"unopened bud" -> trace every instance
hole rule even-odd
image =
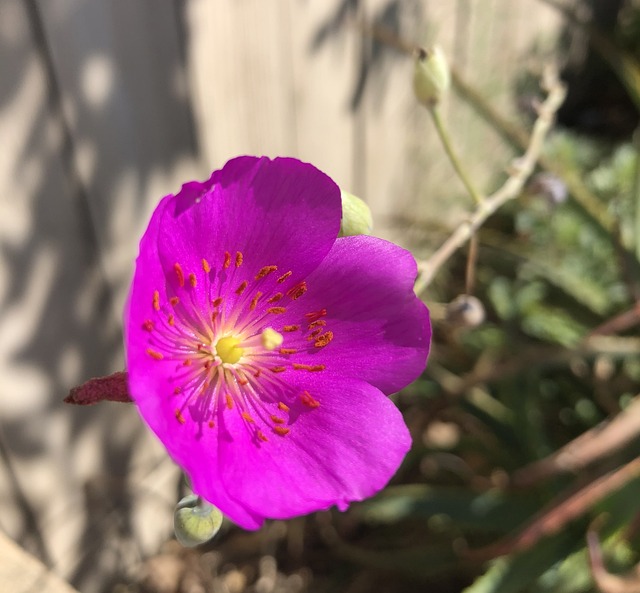
[[[373,220],[371,211],[367,204],[361,199],[353,195],[341,190],[342,206],[342,217],[339,237],[356,235],[369,234],[373,227]]]
[[[207,542],[215,536],[221,527],[223,519],[222,513],[214,506],[204,501],[195,495],[188,495],[178,503],[174,512],[174,532],[179,542],[186,547],[194,547]]]
[[[453,326],[458,327],[465,327],[469,328],[476,327],[484,321],[485,317],[485,310],[483,304],[478,298],[466,294],[462,294],[457,297],[447,306],[446,321]]]
[[[428,107],[432,107],[438,104],[445,92],[449,89],[450,83],[450,71],[443,51],[439,46],[435,46],[429,49],[419,48],[416,53],[413,82],[414,92],[418,101]]]

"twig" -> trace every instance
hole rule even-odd
[[[511,482],[514,487],[521,488],[529,488],[544,480],[556,475],[569,472],[576,473],[592,463],[621,449],[630,442],[640,436],[640,399],[636,397],[629,406],[610,421],[599,425],[587,431],[557,451],[545,458],[525,466],[513,474]]]
[[[544,509],[516,536],[510,536],[491,545],[478,549],[466,551],[463,555],[468,559],[481,560],[487,560],[500,556],[530,549],[543,538],[558,533],[569,523],[586,513],[593,505],[631,481],[640,477],[640,458],[636,458],[623,466],[589,483],[585,486],[562,500],[552,503],[548,508]]]
[[[528,147],[524,155],[513,163],[513,171],[503,186],[480,204],[469,220],[462,223],[443,244],[428,260],[419,262],[418,266],[420,274],[415,286],[415,290],[418,295],[428,286],[439,269],[479,228],[491,215],[508,201],[517,197],[534,168],[541,152],[545,138],[553,122],[554,115],[564,100],[566,92],[564,85],[559,81],[555,68],[549,67],[545,71],[543,83],[548,92],[547,98],[539,109],[539,115],[534,125]]]

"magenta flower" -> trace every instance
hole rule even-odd
[[[266,518],[283,519],[336,505],[341,509],[384,488],[410,447],[410,437],[401,414],[385,395],[401,389],[420,374],[425,364],[431,338],[428,312],[412,291],[417,267],[410,253],[384,240],[366,236],[337,238],[341,215],[340,191],[331,179],[310,165],[295,160],[242,157],[231,161],[204,183],[192,182],[160,202],[142,239],[125,321],[130,392],[143,418],[191,480],[193,490],[245,529],[257,529]]]

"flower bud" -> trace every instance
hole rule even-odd
[[[221,512],[215,507],[192,494],[181,499],[174,512],[174,532],[179,542],[186,547],[194,547],[207,542],[216,535],[222,525],[223,517]]]
[[[367,204],[359,198],[342,190],[341,189],[342,207],[342,216],[339,237],[367,234],[371,232],[373,225],[373,220],[371,211]]]
[[[443,95],[448,89],[450,85],[450,71],[444,54],[442,50],[439,46],[435,46],[429,49],[419,48],[416,53],[413,82],[414,92],[418,101],[428,107],[432,107],[439,103]]]
[[[481,301],[472,295],[462,294],[457,297],[447,305],[446,316],[446,321],[451,325],[455,327],[463,327],[470,328],[479,326],[485,320],[485,310]]]

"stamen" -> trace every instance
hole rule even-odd
[[[327,323],[326,320],[320,319],[315,321],[314,321],[308,325],[308,329],[310,330],[315,327],[324,326],[326,326]]]
[[[224,257],[223,268],[228,269],[231,263],[231,256],[229,252],[227,251],[225,251]]]
[[[146,353],[154,359],[157,360],[162,360],[164,357],[162,353],[156,351],[151,349],[146,349]]]
[[[169,300],[170,304],[175,307],[180,301],[178,297],[176,296],[169,298]]]
[[[286,369],[286,367],[282,366],[273,366],[275,367],[271,367],[270,370],[275,373],[277,373],[284,372]]]
[[[252,312],[256,308],[259,300],[263,294],[262,292],[258,291],[255,295],[250,304],[249,308]]]
[[[311,322],[317,321],[318,319],[327,315],[327,311],[326,308],[324,308],[320,310],[315,312],[306,313],[304,316]]]
[[[192,288],[195,288],[197,285],[197,279],[194,273],[190,273],[189,276],[189,282]]]
[[[226,407],[230,410],[232,410],[234,406],[234,404],[232,396],[229,394],[225,394],[225,399]]]
[[[250,423],[254,423],[255,422],[254,420],[249,413],[248,413],[244,411],[241,413],[242,418],[246,420],[246,421]]]
[[[268,442],[268,439],[261,430],[257,430],[256,433],[257,438],[262,441],[264,442]]]
[[[295,300],[299,298],[305,294],[308,288],[306,283],[307,282],[303,281],[288,290],[286,294],[293,300]]]
[[[184,274],[180,264],[176,262],[174,265],[174,270],[178,280],[178,283],[180,287],[184,287],[185,280],[184,279]]]
[[[268,303],[273,303],[277,302],[284,297],[283,293],[279,292],[277,293],[267,300]]]
[[[259,378],[260,377],[262,373],[261,369],[257,369],[253,374],[253,375],[255,378]]]
[[[173,326],[174,326],[175,320],[174,316],[173,314],[169,314],[167,320],[168,325]]]
[[[191,366],[192,362],[193,361],[189,358],[188,358],[184,360],[183,365],[183,366],[188,367],[186,366]]]
[[[177,395],[181,393],[182,393],[182,387],[175,387],[173,391],[174,394]]]
[[[290,429],[286,427],[280,426],[273,426],[273,431],[280,436],[286,436],[290,431]]]
[[[288,355],[289,354],[293,354],[297,353],[297,349],[291,348],[280,348],[279,353],[282,354]]]
[[[210,428],[214,428],[215,426],[215,424],[213,420],[209,420],[208,423],[208,427]]]
[[[159,311],[160,309],[159,295],[159,291],[155,290],[153,294],[153,300],[152,302],[154,310]]]
[[[333,331],[327,331],[317,337],[314,343],[314,347],[321,348],[325,346],[331,342],[334,336]]]
[[[283,283],[292,275],[292,271],[288,271],[277,279],[278,284],[279,283]]]
[[[242,386],[244,386],[248,384],[249,382],[249,380],[244,376],[239,373],[239,375],[237,378],[238,384]]]
[[[154,328],[154,326],[153,321],[148,319],[147,321],[146,319],[142,325],[142,329],[146,330],[144,331],[152,332]]]
[[[316,408],[320,406],[320,403],[311,396],[308,391],[304,391],[301,395],[300,398],[302,403],[306,406],[312,408]]]
[[[211,319],[212,323],[215,323],[217,317],[219,313],[218,311],[213,311],[211,315]]]
[[[218,307],[223,301],[223,297],[216,297],[212,302],[212,306],[214,307]]]
[[[283,307],[271,307],[266,310],[267,313],[278,314],[282,314],[286,312],[286,309]]]
[[[293,332],[297,331],[300,327],[299,325],[287,325],[282,328],[282,331],[287,332]]]
[[[290,410],[289,406],[288,406],[282,402],[279,402],[277,405],[278,409],[285,412],[289,412]]]
[[[247,287],[248,286],[248,282],[246,280],[242,282],[236,290],[236,294],[241,295]]]
[[[307,339],[309,341],[311,341],[315,339],[316,337],[322,333],[322,329],[320,328],[318,328],[313,331]]]
[[[293,363],[294,370],[304,370],[312,372],[317,372],[322,371],[327,367],[323,364],[313,365],[301,364],[297,363]]]
[[[255,279],[258,280],[277,270],[277,266],[275,265],[268,265],[270,266],[265,266],[259,270],[260,271],[256,274]]]
[[[202,267],[204,272],[208,274],[210,271],[211,270],[210,265],[206,259],[204,258],[202,258]]]
[[[180,424],[185,424],[185,419],[182,413],[179,409],[176,409],[175,412],[175,416],[177,420]]]
[[[284,424],[286,421],[283,419],[275,415],[271,415],[270,417],[273,422],[277,424]]]
[[[235,261],[235,267],[238,268],[242,265],[243,261],[243,255],[242,253],[238,251],[236,254]]]

